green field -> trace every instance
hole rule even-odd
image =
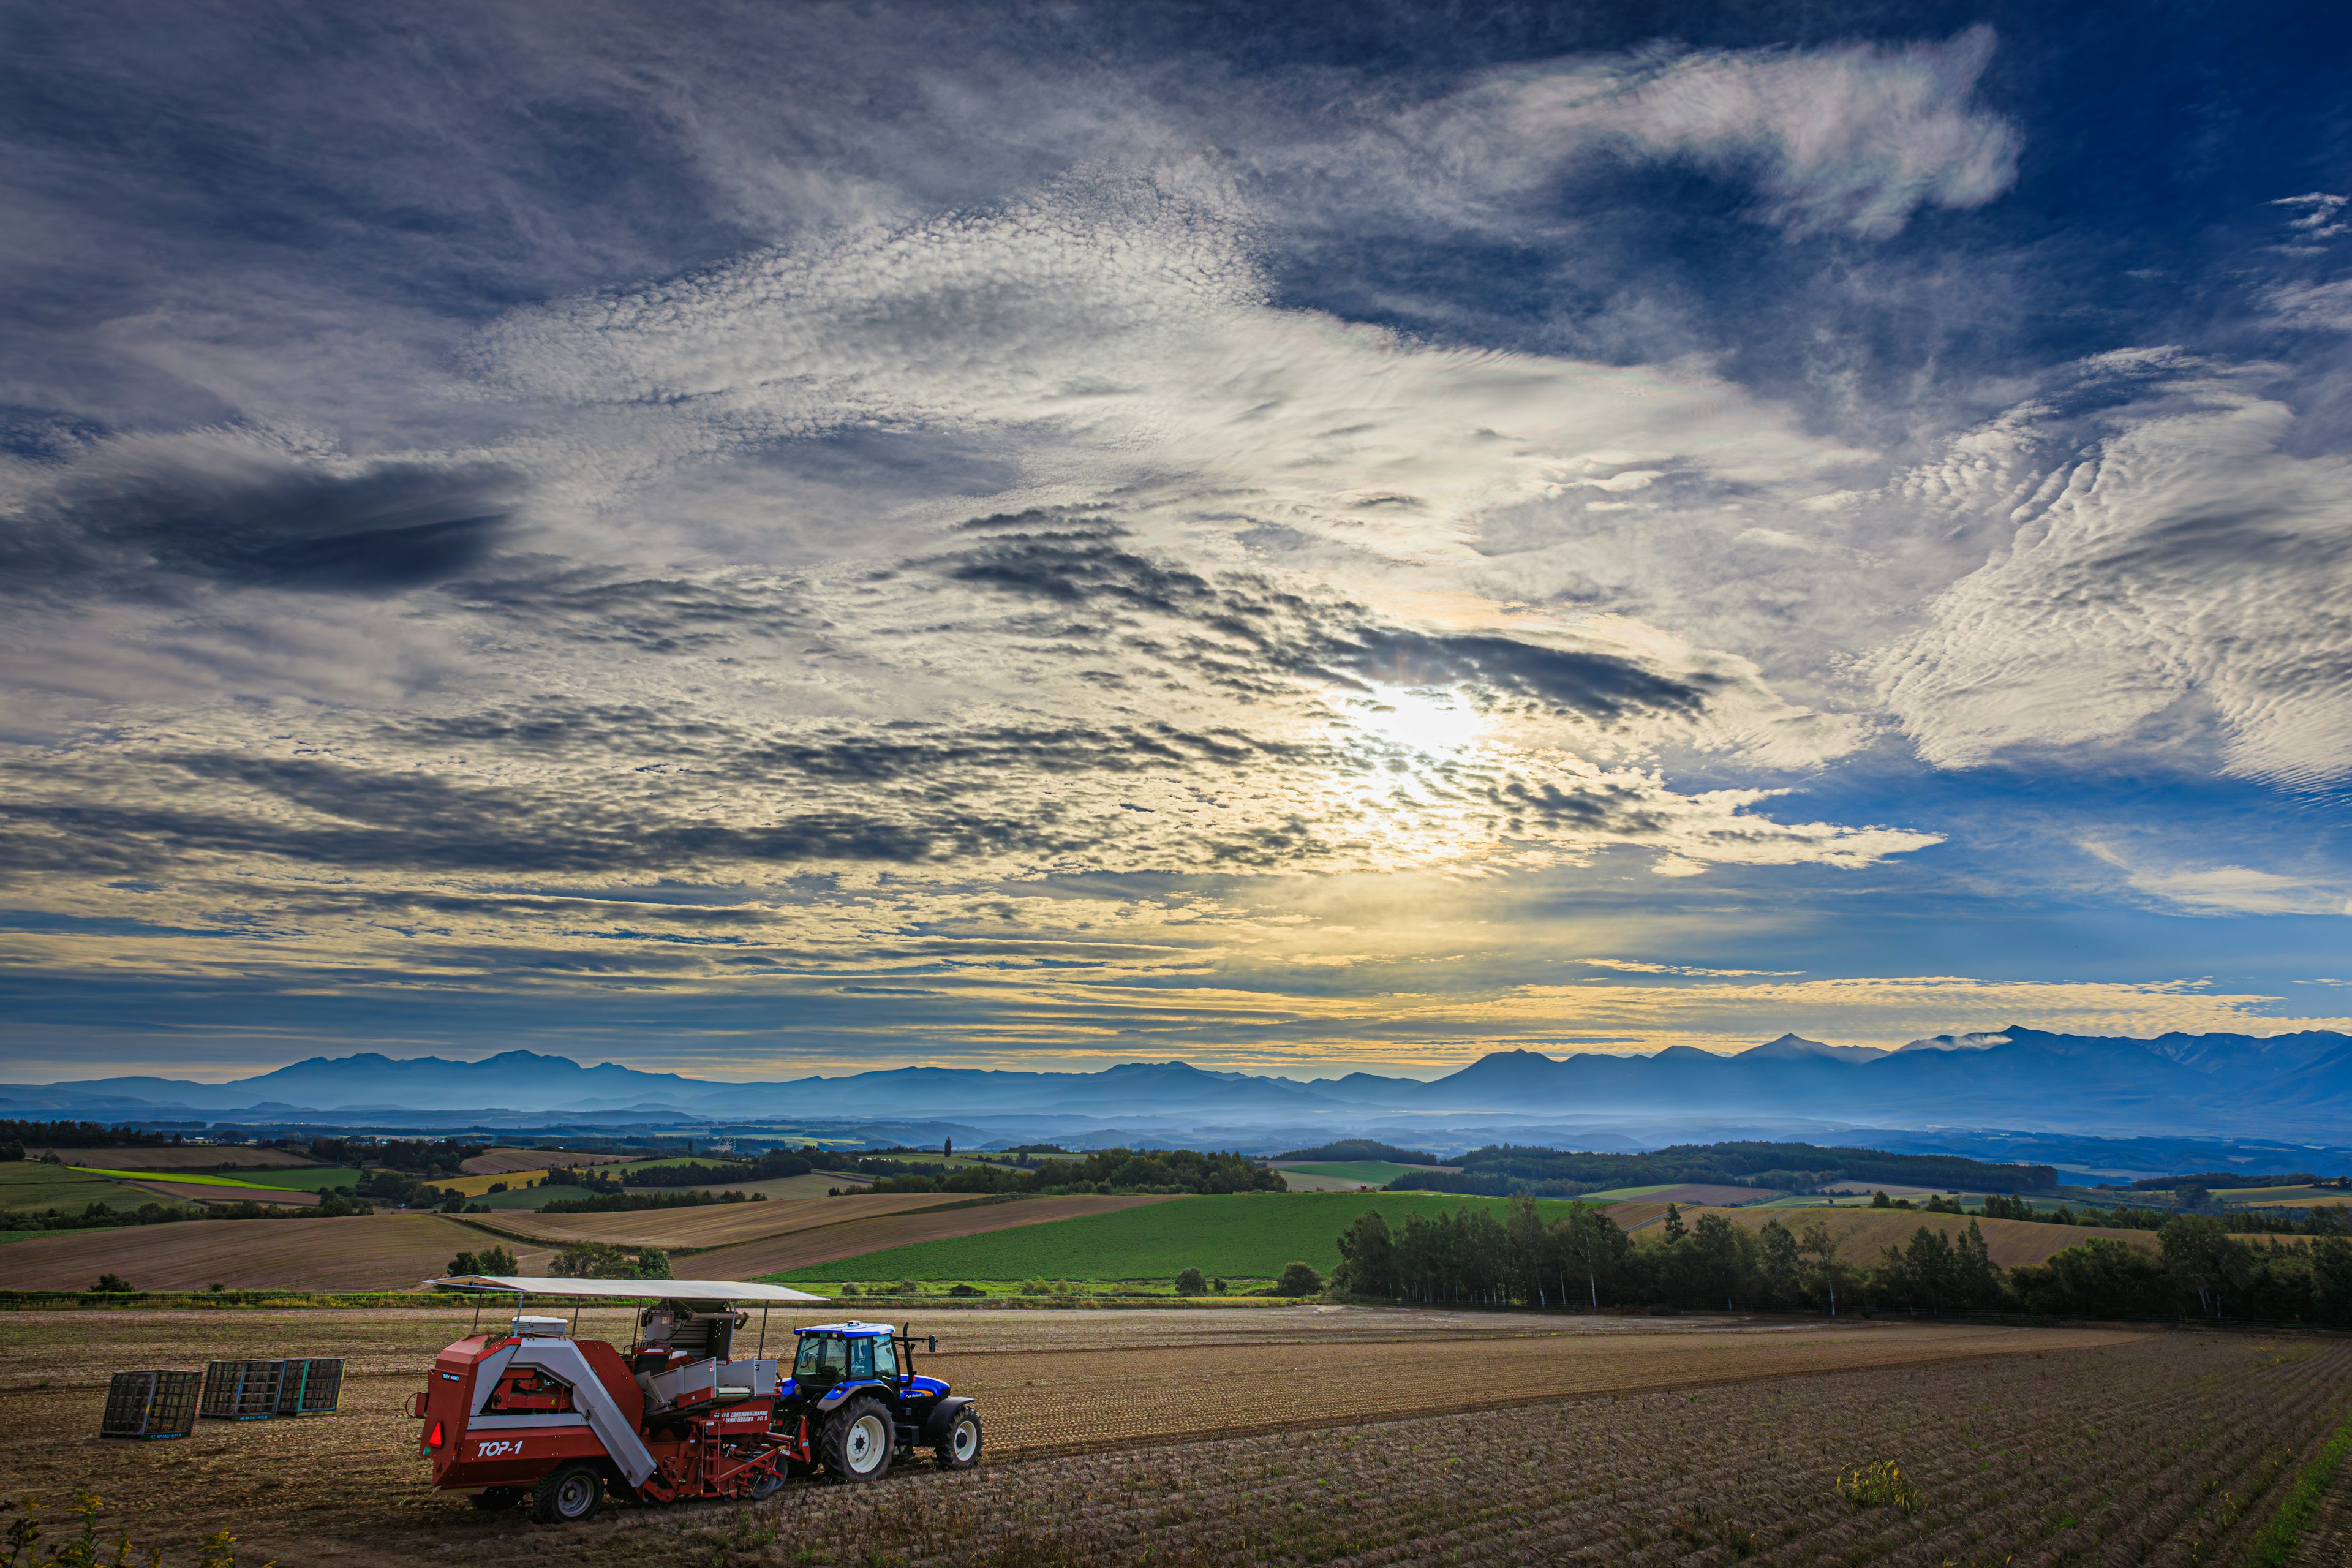
[[[488,1194],[469,1198],[468,1203],[478,1203],[492,1210],[537,1210],[550,1201],[583,1199],[595,1195],[589,1188],[572,1185],[545,1185],[525,1189],[519,1186],[503,1193]]]
[[[119,1184],[58,1165],[29,1161],[0,1163],[0,1210],[61,1208],[77,1212],[91,1202],[106,1202],[117,1208],[152,1200],[153,1195],[131,1192]]]
[[[897,1247],[768,1277],[784,1282],[908,1279],[916,1280],[1165,1279],[1190,1267],[1229,1279],[1273,1279],[1291,1261],[1304,1261],[1325,1274],[1338,1264],[1337,1236],[1361,1213],[1377,1207],[1395,1227],[1411,1213],[1431,1214],[1466,1205],[1503,1210],[1507,1200],[1424,1194],[1297,1193],[1183,1197],[1123,1210]],[[1540,1203],[1549,1219],[1567,1211],[1566,1203]]]

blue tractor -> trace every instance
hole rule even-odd
[[[978,1462],[982,1442],[982,1420],[971,1398],[954,1396],[946,1382],[915,1373],[912,1363],[917,1337],[884,1324],[854,1321],[797,1329],[798,1345],[791,1376],[778,1386],[772,1429],[785,1438],[795,1471],[821,1468],[837,1480],[865,1483],[884,1476],[894,1458],[912,1461],[920,1448],[930,1448],[941,1468],[968,1469]],[[927,1339],[926,1351],[936,1352],[936,1336]]]

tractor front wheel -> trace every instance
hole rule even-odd
[[[542,1523],[575,1523],[594,1516],[603,1500],[605,1486],[600,1470],[594,1465],[576,1462],[557,1468],[540,1481],[534,1490],[534,1519]]]
[[[982,1431],[981,1419],[977,1412],[968,1407],[957,1412],[945,1438],[934,1449],[940,1468],[954,1470],[969,1469],[978,1463],[982,1444]]]
[[[890,1415],[879,1402],[866,1397],[851,1400],[827,1422],[819,1448],[826,1470],[838,1480],[865,1483],[880,1478],[889,1466],[896,1436]]]
[[[472,1507],[486,1511],[498,1511],[510,1509],[525,1496],[525,1489],[513,1487],[491,1487],[471,1496]]]

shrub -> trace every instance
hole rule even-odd
[[[131,1292],[134,1288],[129,1281],[111,1272],[102,1274],[97,1282],[90,1287],[91,1290],[97,1292],[121,1293]]]
[[[1894,1460],[1881,1460],[1865,1467],[1856,1468],[1840,1476],[1835,1485],[1838,1494],[1858,1510],[1886,1506],[1906,1514],[1916,1510],[1921,1501],[1916,1487],[1905,1477]]]
[[[948,1294],[952,1297],[968,1298],[983,1296],[984,1292],[982,1289],[967,1283],[958,1283],[949,1289]]]
[[[1286,1297],[1302,1297],[1319,1294],[1323,1288],[1322,1279],[1316,1270],[1303,1262],[1293,1262],[1285,1268],[1275,1288],[1275,1294]]]
[[[513,1277],[519,1272],[519,1262],[515,1256],[500,1244],[484,1250],[460,1252],[452,1258],[445,1271],[450,1277],[478,1275]]]
[[[668,1279],[674,1278],[669,1259],[665,1250],[652,1247],[644,1247],[637,1250],[635,1258],[635,1276],[646,1279]]]
[[[1186,1268],[1175,1278],[1174,1288],[1179,1295],[1189,1297],[1200,1296],[1207,1293],[1207,1286],[1202,1272],[1196,1268]]]

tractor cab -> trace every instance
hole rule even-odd
[[[977,1462],[982,1439],[980,1418],[970,1399],[954,1396],[947,1383],[914,1371],[916,1335],[886,1324],[852,1321],[794,1330],[798,1342],[790,1377],[778,1386],[775,1409],[778,1426],[795,1420],[813,1435],[813,1459],[841,1479],[856,1481],[877,1479],[895,1458],[912,1460],[919,1447],[931,1447],[943,1468],[966,1469]],[[938,1348],[935,1335],[923,1340],[928,1353]]]

